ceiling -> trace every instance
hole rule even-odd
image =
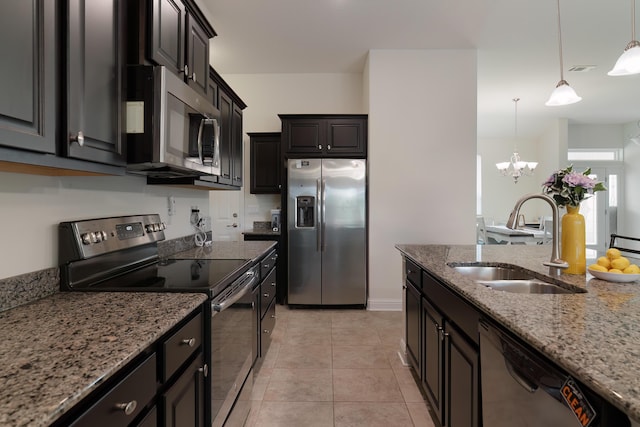
[[[220,74],[253,73],[361,73],[369,49],[478,49],[478,137],[483,138],[506,138],[514,136],[514,98],[518,96],[518,134],[520,138],[538,136],[556,118],[568,118],[570,123],[589,124],[620,124],[640,120],[640,76],[610,77],[606,75],[631,38],[631,0],[560,0],[565,78],[583,99],[578,104],[548,108],[544,104],[560,77],[557,25],[557,5],[555,0],[227,0],[196,0],[208,16],[218,35],[212,42],[212,63]],[[595,69],[587,72],[570,72],[569,67],[594,64]]]

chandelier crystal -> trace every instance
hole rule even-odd
[[[500,162],[495,164],[497,168],[503,176],[511,176],[516,184],[520,177],[526,175],[531,175],[537,166],[538,162],[531,162],[523,161],[520,157],[515,144],[517,140],[517,104],[520,98],[514,98],[513,100],[515,107],[515,128],[514,151],[508,162]]]

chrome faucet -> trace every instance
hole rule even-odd
[[[506,224],[506,227],[510,229],[516,229],[519,212],[522,205],[528,200],[537,198],[545,201],[552,207],[552,219],[553,223],[552,230],[552,251],[550,261],[542,263],[546,266],[558,268],[566,268],[569,266],[567,262],[559,258],[559,222],[559,210],[554,200],[549,196],[542,194],[529,194],[520,198],[516,203],[512,211]]]

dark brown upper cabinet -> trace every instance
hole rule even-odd
[[[180,75],[189,85],[203,95],[209,97],[209,39],[217,35],[196,4],[190,0],[128,0],[129,23],[130,35],[128,62],[132,64],[144,64],[149,62],[165,66],[176,75]]]
[[[124,16],[124,0],[106,0],[97,2],[89,0],[68,0],[64,14],[65,26],[65,73],[64,79],[65,97],[64,102],[66,117],[64,129],[60,141],[62,154],[68,157],[115,165],[126,165],[123,132],[124,126],[124,112],[123,105],[126,26]]]
[[[42,0],[38,1],[24,1],[6,2],[0,15],[0,49],[3,53],[4,64],[0,84],[0,145],[46,153],[55,153],[56,110],[56,84],[57,72],[55,64],[56,40],[55,3],[51,1]]]
[[[266,132],[262,133],[249,133],[250,141],[250,192],[253,194],[279,194],[281,190],[281,184],[280,180],[282,164],[280,155],[281,137],[281,133],[277,132]]]
[[[343,157],[366,158],[367,152],[367,132],[368,120],[367,115],[317,115],[301,114],[299,115],[279,115],[282,123],[282,151],[286,156],[291,157],[307,156],[312,157]]]

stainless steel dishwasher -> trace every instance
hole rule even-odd
[[[631,426],[628,417],[619,410],[548,360],[511,335],[499,328],[483,321],[480,326],[481,390],[483,426],[488,427],[510,427],[519,425],[530,427],[565,427],[578,426],[589,427],[600,426],[622,427]]]

